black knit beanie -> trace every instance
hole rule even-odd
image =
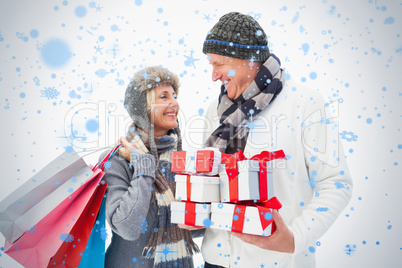
[[[203,45],[203,53],[210,53],[257,62],[265,62],[270,55],[266,34],[257,21],[252,18],[251,16],[242,14],[238,12],[231,12],[221,17],[219,20],[208,33]]]

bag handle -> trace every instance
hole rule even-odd
[[[104,170],[104,166],[107,161],[124,145],[120,143],[114,147],[104,158],[103,160],[96,164],[92,170],[95,171],[99,168],[103,171]]]

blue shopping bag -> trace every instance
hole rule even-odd
[[[93,228],[90,235],[88,242],[78,268],[85,268],[89,267],[104,268],[105,264],[104,265],[105,259],[105,245],[107,238],[106,224],[105,217],[105,212],[106,194],[105,194],[99,211],[97,219]]]

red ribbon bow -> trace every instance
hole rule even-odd
[[[253,206],[257,207],[263,231],[272,223],[271,235],[275,231],[276,227],[273,221],[272,213],[272,209],[276,209],[279,210],[282,206],[278,199],[275,196],[267,201],[254,203],[250,201],[243,201],[235,205],[233,217],[232,222],[232,231],[242,233],[244,225],[245,219],[245,211],[247,206]]]

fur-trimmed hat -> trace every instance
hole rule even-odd
[[[203,45],[203,53],[210,53],[257,62],[264,62],[269,58],[270,54],[268,46],[267,37],[264,31],[257,21],[252,18],[251,16],[242,14],[238,12],[231,12],[222,16],[219,20],[208,33]]]

